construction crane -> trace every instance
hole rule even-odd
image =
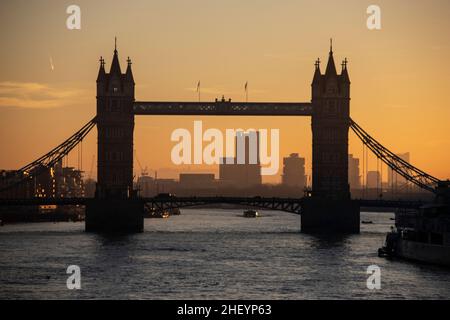
[[[147,167],[143,168],[137,156],[136,150],[134,150],[134,153],[136,161],[137,162],[139,167],[141,171],[141,176],[148,176],[148,171]]]

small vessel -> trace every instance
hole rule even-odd
[[[450,208],[448,198],[438,199],[432,204],[425,205],[416,210],[404,210],[396,212],[395,227],[391,227],[391,232],[386,235],[385,245],[377,251],[379,256],[396,257],[450,267]]]
[[[360,222],[363,224],[373,224],[373,221],[369,220],[364,220]]]
[[[255,218],[259,216],[259,213],[255,210],[245,210],[243,214],[244,217],[249,218]]]

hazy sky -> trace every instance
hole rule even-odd
[[[102,54],[109,69],[116,34],[118,38],[119,55],[123,69],[128,55],[132,58],[137,100],[197,100],[195,89],[198,79],[202,84],[202,100],[212,100],[223,95],[237,101],[244,100],[244,82],[249,82],[249,101],[310,101],[310,86],[317,57],[326,62],[330,37],[334,38],[334,49],[337,66],[347,56],[352,84],[351,117],[392,151],[400,153],[410,151],[413,164],[439,178],[450,178],[450,143],[449,134],[450,106],[450,23],[448,17],[450,2],[446,0],[425,1],[397,0],[393,1],[235,0],[58,1],[2,0],[0,4],[0,32],[1,38],[0,63],[0,168],[13,169],[30,162],[67,138],[95,115],[95,82],[98,70],[98,59]],[[162,168],[160,176],[168,175],[171,170],[186,171],[171,164],[170,151],[174,144],[169,137],[175,128],[192,128],[195,117],[136,117],[135,146],[139,161],[150,169]],[[308,173],[311,168],[311,130],[309,118],[216,118],[202,118],[205,127],[232,128],[280,128],[282,157],[296,151],[306,157]],[[382,12],[382,31],[369,31],[366,26],[366,8],[372,4],[380,5]],[[67,30],[66,25],[66,8],[72,4],[81,6],[81,30]],[[90,171],[92,157],[96,154],[96,133],[95,129],[84,143],[83,169]],[[362,146],[351,133],[350,152],[361,158]],[[217,167],[190,167],[194,170],[217,171]],[[71,165],[77,165],[74,153],[69,159]],[[372,159],[370,169],[377,169]]]

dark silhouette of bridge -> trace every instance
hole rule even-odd
[[[116,46],[109,73],[105,69],[105,61],[101,57],[97,81],[97,115],[81,129],[60,145],[43,156],[8,176],[0,191],[3,195],[47,170],[69,153],[96,125],[98,132],[98,180],[94,199],[77,198],[63,199],[40,198],[34,199],[11,199],[4,195],[0,205],[31,205],[46,204],[69,205],[86,205],[86,231],[142,231],[144,205],[161,210],[215,203],[229,203],[301,214],[302,231],[311,232],[322,231],[345,232],[359,232],[360,221],[359,214],[360,206],[416,208],[420,203],[401,201],[383,201],[351,200],[348,178],[348,134],[350,128],[374,154],[397,173],[421,188],[436,193],[439,180],[401,159],[377,141],[350,118],[350,81],[346,59],[342,62],[340,74],[336,69],[331,45],[325,73],[321,73],[320,60],[316,61],[312,85],[312,102],[234,102],[224,99],[211,102],[181,102],[135,101],[135,85],[131,61],[128,57],[126,72],[122,73]],[[310,197],[294,199],[282,198],[238,197],[171,197],[139,198],[133,187],[133,150],[134,118],[139,115],[207,116],[311,116],[312,132],[312,192]]]
[[[157,211],[161,212],[173,209],[195,207],[214,204],[230,204],[274,211],[281,211],[300,215],[302,210],[302,204],[305,198],[260,197],[231,197],[219,196],[197,197],[182,197],[174,196],[166,197],[157,196],[153,197],[145,197],[133,199],[133,201],[143,204]],[[96,200],[92,198],[31,198],[27,199],[0,199],[0,206],[22,206],[45,205],[70,206],[79,205],[88,205]],[[391,200],[373,200],[362,199],[356,200],[360,206],[365,207],[390,208],[395,208],[416,209],[425,204],[421,201]]]

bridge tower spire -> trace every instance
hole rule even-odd
[[[128,56],[127,61],[127,69],[125,75],[125,81],[130,84],[135,84],[133,75],[131,66],[132,64],[131,60]]]
[[[117,45],[117,41],[115,38],[115,47],[112,61],[110,70],[110,74],[113,75],[121,75],[121,69],[119,60],[118,55]]]
[[[334,76],[338,75],[337,74],[336,68],[333,55],[333,50],[332,39],[330,39],[330,48],[328,61],[326,69],[325,76],[329,77]]]
[[[106,78],[106,74],[104,66],[104,61],[103,57],[100,57],[99,62],[100,62],[99,73],[98,71],[97,82],[97,91],[102,91],[104,87]]]

